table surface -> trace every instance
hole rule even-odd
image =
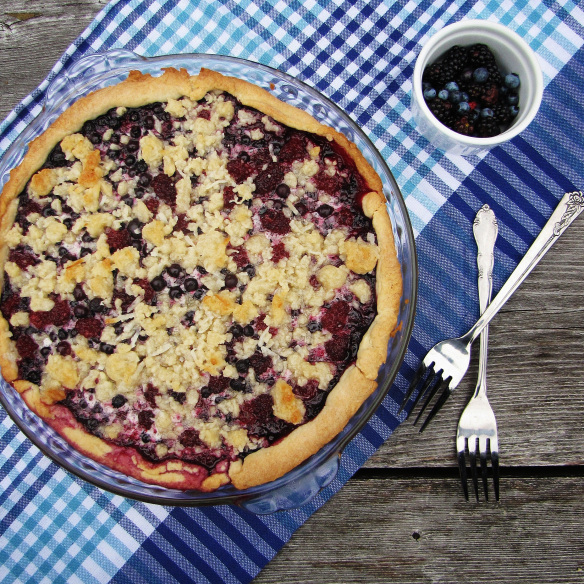
[[[409,422],[404,423],[352,479],[299,529],[256,579],[256,584],[310,582],[508,582],[584,582],[584,457],[581,441],[584,401],[582,370],[582,349],[584,345],[584,288],[581,283],[584,272],[584,219],[580,217],[551,250],[491,324],[488,370],[489,399],[498,418],[501,463],[501,502],[465,502],[460,486],[455,451],[455,436],[458,419],[472,391],[477,370],[476,355],[471,370],[433,424],[421,436]],[[0,120],[43,80],[58,58],[104,6],[107,0],[12,0],[0,6]]]

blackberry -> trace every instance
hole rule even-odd
[[[461,72],[465,65],[468,57],[468,48],[456,45],[447,52],[443,60],[443,64],[447,65],[453,74],[451,78],[452,79]]]
[[[428,104],[434,116],[440,121],[446,125],[449,125],[452,119],[453,111],[453,105],[451,102],[440,100],[435,100]]]
[[[484,44],[479,43],[471,46],[468,52],[468,59],[469,63],[475,67],[485,65],[495,62],[495,58],[488,46]]]
[[[453,123],[452,128],[455,131],[463,135],[472,136],[474,131],[474,126],[471,122],[467,116],[462,116],[457,120]]]
[[[483,92],[486,87],[482,84],[476,83],[472,83],[466,88],[466,92],[468,93],[470,101],[479,101],[482,97]]]
[[[499,93],[498,85],[494,83],[490,83],[484,86],[480,98],[482,104],[490,107],[496,103],[498,103]]]
[[[489,74],[488,80],[500,87],[503,83],[503,78],[495,61],[485,64],[485,68],[486,68]]]
[[[498,123],[502,125],[507,124],[513,119],[509,110],[509,107],[502,103],[498,103],[493,105],[491,109],[492,109],[494,114],[494,118]]]
[[[433,63],[425,68],[423,74],[423,80],[431,83],[437,86],[442,86],[447,80],[444,75],[441,63]]]
[[[484,118],[481,117],[478,121],[476,127],[476,135],[479,137],[490,137],[498,135],[500,132],[500,128],[498,123],[494,117],[490,117]]]

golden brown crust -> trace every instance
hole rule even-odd
[[[31,177],[43,164],[49,152],[66,136],[79,130],[85,121],[96,117],[115,107],[138,107],[150,103],[183,97],[199,100],[211,90],[223,90],[233,95],[243,104],[254,108],[288,126],[322,136],[337,143],[351,158],[372,191],[363,200],[364,213],[372,219],[378,242],[377,279],[378,313],[360,346],[356,364],[345,371],[339,382],[330,393],[323,409],[313,420],[297,428],[277,444],[250,454],[244,461],[232,464],[228,474],[221,472],[209,476],[201,467],[178,461],[152,463],[144,459],[134,450],[113,445],[85,431],[67,408],[54,403],[33,384],[18,379],[17,354],[14,343],[9,339],[8,323],[0,315],[0,364],[4,378],[19,390],[30,408],[44,419],[81,452],[106,465],[146,482],[177,488],[197,488],[201,490],[214,490],[231,480],[237,489],[242,489],[274,480],[294,468],[315,453],[339,433],[375,388],[378,370],[386,358],[388,340],[396,326],[401,294],[401,272],[395,249],[391,224],[387,211],[380,178],[353,143],[342,134],[318,122],[307,113],[281,101],[267,91],[247,82],[204,69],[196,77],[190,77],[185,70],[171,70],[156,78],[133,70],[124,82],[95,92],[77,101],[52,124],[49,129],[31,143],[22,163],[12,171],[0,198],[0,265],[4,266],[9,252],[4,238],[13,224],[17,209],[16,198]],[[39,177],[39,187],[42,191],[46,187]]]
[[[323,409],[316,418],[305,424],[296,428],[293,432],[276,444],[253,453],[246,457],[241,465],[232,465],[229,473],[234,486],[239,489],[244,489],[274,480],[284,475],[314,454],[337,435],[377,386],[375,382],[366,378],[357,367],[352,366],[345,371],[340,380],[330,393]]]

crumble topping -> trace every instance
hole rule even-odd
[[[212,92],[199,102],[184,98],[133,109],[119,108],[85,124],[78,133],[65,137],[22,192],[16,222],[5,238],[9,250],[1,308],[19,353],[19,377],[39,386],[45,403],[63,403],[91,433],[120,445],[135,447],[150,461],[181,459],[223,473],[226,462],[273,443],[318,414],[329,391],[354,359],[361,339],[375,315],[375,268],[379,255],[373,228],[361,209],[360,198],[369,190],[345,154],[321,137],[293,130],[219,92]]]

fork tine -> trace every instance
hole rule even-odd
[[[469,451],[470,465],[473,484],[474,489],[477,503],[479,499],[478,490],[478,474],[477,470],[476,449],[477,449],[476,438],[473,438],[471,447],[471,443],[470,439],[468,445]]]
[[[460,477],[465,498],[468,501],[469,496],[468,491],[467,479],[466,464],[466,441],[464,437],[459,437],[457,441],[458,457],[458,461]]]
[[[484,438],[479,438],[480,463],[481,467],[481,471],[483,487],[485,495],[485,500],[488,501],[488,483],[487,479],[488,475],[487,466],[487,445],[488,439]]]
[[[425,420],[420,429],[419,432],[422,433],[426,427],[433,418],[436,415],[450,395],[452,391],[449,386],[451,380],[451,376],[446,379],[441,381],[440,386],[442,392],[439,398]]]
[[[416,425],[422,414],[429,404],[436,392],[442,380],[441,375],[442,371],[435,373],[433,369],[432,369],[430,374],[426,380],[417,396],[412,411],[423,396],[425,398],[424,402],[414,421],[414,425]]]
[[[398,413],[398,416],[407,404],[423,376],[426,371],[426,368],[422,362],[417,370],[401,404],[397,413]]]
[[[495,497],[496,501],[499,501],[499,455],[497,450],[491,452],[491,458],[493,474],[494,489],[495,493]]]

